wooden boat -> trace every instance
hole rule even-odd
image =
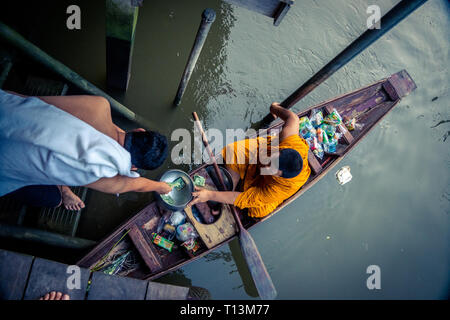
[[[91,268],[103,260],[120,241],[121,245],[129,247],[136,251],[142,259],[128,275],[135,278],[154,279],[177,269],[191,262],[200,258],[230,241],[236,237],[236,228],[234,220],[228,206],[223,206],[219,217],[213,224],[203,224],[196,220],[191,210],[186,207],[185,212],[189,221],[193,224],[199,234],[200,249],[194,255],[180,248],[170,252],[152,243],[152,233],[156,230],[161,217],[168,213],[155,202],[152,202],[142,210],[119,227],[111,234],[102,241],[77,263],[82,267]],[[243,226],[248,229],[268,219],[304,193],[332,169],[366,136],[401,99],[415,89],[416,85],[407,72],[403,70],[384,79],[365,87],[352,92],[318,104],[298,113],[298,117],[309,116],[313,109],[320,109],[325,115],[336,109],[342,117],[356,118],[358,123],[363,125],[350,132],[343,125],[337,128],[343,134],[339,142],[342,146],[335,154],[326,154],[320,161],[310,150],[308,158],[311,174],[305,185],[267,216],[261,219],[253,219],[241,213]],[[216,189],[206,169],[206,165],[203,165],[189,173],[192,178],[196,174],[206,177],[207,188]],[[263,135],[269,134],[276,128],[280,128],[283,123],[276,123],[265,131]],[[206,204],[198,207],[201,214],[207,215],[209,208]]]

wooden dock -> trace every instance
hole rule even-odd
[[[69,295],[71,300],[192,300],[201,298],[192,294],[192,288],[203,290],[203,298],[207,297],[205,289],[194,287],[190,288],[147,281],[105,274],[101,272],[92,272],[84,268],[79,268],[79,282],[72,281],[74,273],[68,265],[53,261],[0,249],[0,300],[35,300],[52,291],[61,292]],[[79,284],[78,288],[71,289],[67,288],[74,284]]]

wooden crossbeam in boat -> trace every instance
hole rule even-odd
[[[151,272],[155,272],[161,270],[163,267],[163,265],[159,255],[154,248],[149,245],[149,239],[147,240],[139,229],[139,227],[134,224],[130,229],[128,234],[137,249],[138,250],[147,266],[150,268]]]

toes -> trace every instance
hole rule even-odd
[[[50,292],[50,296],[49,300],[54,300],[56,295],[56,293],[57,292],[54,291]]]
[[[81,208],[85,208],[85,206],[84,202],[82,202],[80,203],[81,207]]]
[[[62,300],[70,300],[70,299],[69,295],[65,294],[62,296]]]
[[[56,295],[55,300],[61,300],[62,294],[61,292],[57,292]]]
[[[43,300],[49,300],[50,295],[49,294],[48,292],[44,297]]]

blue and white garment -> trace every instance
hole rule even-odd
[[[79,119],[66,112],[35,97],[23,98],[14,94],[10,94],[0,89],[0,196],[4,195],[15,190],[28,185],[56,185],[79,186],[90,184],[101,178],[120,175],[132,177],[139,177],[138,173],[131,171],[131,154],[116,141]]]

